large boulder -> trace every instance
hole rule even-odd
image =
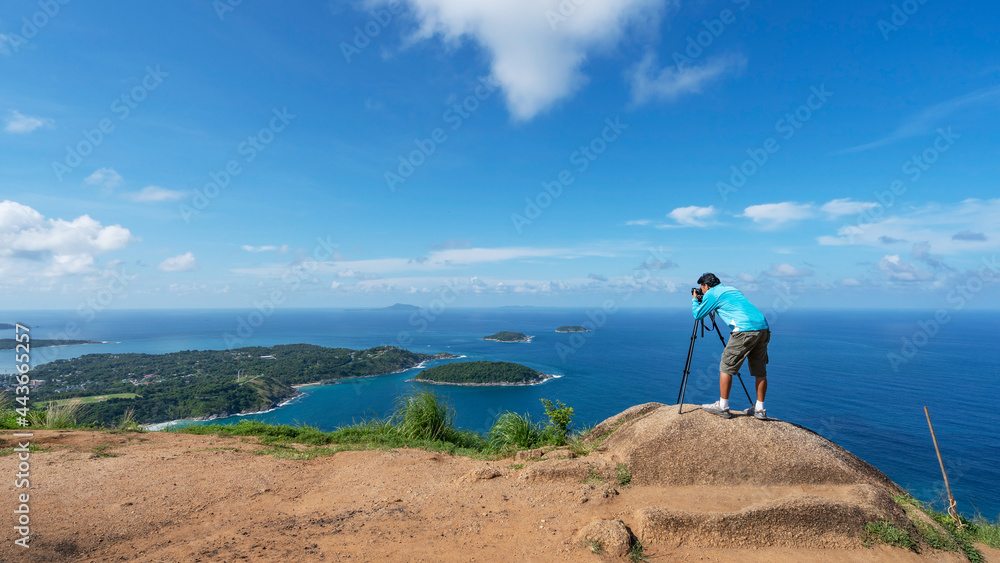
[[[595,427],[594,431],[614,428],[605,438],[602,447],[614,460],[629,466],[634,484],[643,485],[787,486],[794,485],[875,485],[896,493],[904,492],[880,471],[836,444],[801,426],[776,420],[759,420],[751,416],[738,415],[728,420],[705,412],[693,405],[685,405],[682,414],[678,414],[678,407],[651,403],[632,408]]]

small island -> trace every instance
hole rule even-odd
[[[482,338],[488,340],[500,342],[530,342],[533,337],[520,332],[506,331],[501,331],[494,334]]]
[[[79,345],[90,344],[102,344],[103,342],[87,340],[42,339],[31,339],[28,343],[33,348]],[[0,350],[9,350],[14,349],[19,344],[24,344],[12,338],[0,339]]]
[[[556,333],[571,333],[584,332],[588,332],[591,330],[582,326],[576,325],[564,325],[566,326],[561,326],[556,329]]]
[[[412,380],[419,382],[442,384],[475,386],[498,385],[531,385],[541,383],[554,377],[517,363],[492,361],[472,361],[451,363],[433,367],[422,371]]]
[[[0,323],[0,329],[14,329],[15,325],[7,323]]]

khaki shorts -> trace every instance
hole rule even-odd
[[[742,331],[732,333],[722,355],[720,366],[720,372],[732,375],[737,374],[746,359],[748,361],[751,376],[758,377],[766,377],[766,366],[768,362],[767,346],[770,338],[769,329],[757,331]]]

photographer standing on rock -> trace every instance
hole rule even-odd
[[[767,388],[766,367],[768,362],[767,347],[770,336],[769,326],[763,314],[738,290],[729,286],[722,285],[718,277],[711,273],[705,273],[698,280],[701,289],[692,289],[692,308],[695,319],[701,319],[715,310],[730,329],[730,337],[723,352],[720,364],[720,398],[716,403],[703,405],[705,411],[728,419],[732,417],[729,408],[729,396],[732,384],[732,375],[737,373],[745,360],[749,360],[750,374],[755,377],[757,400],[755,406],[747,409],[744,413],[762,420],[767,419],[764,403]]]

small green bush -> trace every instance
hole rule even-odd
[[[554,445],[565,445],[567,442],[567,437],[569,433],[569,429],[574,413],[574,409],[557,400],[554,404],[550,399],[542,398],[541,401],[543,405],[545,413],[549,419],[549,425],[546,430],[549,435],[554,439]]]

